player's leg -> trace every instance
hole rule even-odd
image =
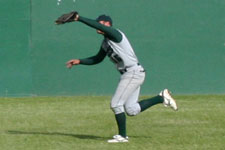
[[[134,116],[147,109],[157,104],[162,103],[164,102],[164,98],[161,96],[156,96],[148,99],[142,100],[139,102],[138,101],[140,90],[140,85],[136,90],[132,92],[132,93],[128,99],[125,104],[125,109],[128,115],[130,116]]]
[[[138,89],[142,83],[143,83],[145,74],[143,73],[142,75],[138,75],[134,72],[132,73],[127,73],[121,76],[121,79],[119,83],[115,93],[111,101],[111,107],[115,114],[115,117],[117,122],[119,133],[120,136],[126,137],[126,117],[124,107],[125,102],[129,99],[133,92],[136,91],[137,87]]]
[[[170,93],[167,88],[159,93],[161,94],[157,95],[157,96],[142,100],[138,102],[139,95],[140,91],[140,84],[139,87],[135,88],[137,89],[133,91],[127,99],[126,103],[125,104],[125,109],[128,115],[130,116],[134,116],[141,112],[142,112],[151,107],[157,104],[164,104],[164,106],[168,107],[168,106],[172,108],[174,110],[178,110],[177,105],[175,101],[170,94]]]
[[[163,103],[164,102],[164,98],[163,97],[158,95],[159,96],[157,96],[143,100],[140,101],[139,104],[141,108],[141,112],[142,112],[147,109],[157,104]]]
[[[164,106],[168,107],[168,106],[172,108],[173,110],[177,110],[178,109],[177,106],[176,102],[172,97],[170,94],[171,93],[167,90],[169,89],[165,89],[159,93],[159,95],[148,99],[142,100],[139,102],[139,104],[141,108],[141,112],[142,112],[147,109],[157,104],[163,103],[164,105]]]
[[[142,85],[143,78],[139,78],[140,82],[137,82],[136,80],[136,84],[135,88],[129,89],[127,95],[128,97],[126,98],[125,107],[126,111],[129,116],[134,116],[145,110],[150,107],[160,103],[162,103],[164,102],[164,98],[163,97],[159,95],[148,99],[143,100],[139,102],[138,102],[140,90],[141,83]],[[139,72],[138,74],[139,76],[143,76],[143,73]],[[138,80],[138,78],[135,79]],[[138,83],[140,84],[137,84]]]
[[[138,102],[139,95],[140,91],[140,86],[138,86],[130,95],[126,102],[125,103],[124,108],[125,106],[125,110],[127,114],[127,115],[132,116],[134,116],[140,113],[141,112],[141,108]]]

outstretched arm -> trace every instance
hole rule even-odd
[[[105,36],[111,40],[118,43],[122,40],[122,35],[119,31],[112,27],[104,26],[106,25],[101,24],[95,20],[90,19],[77,15],[75,19],[77,21],[79,21],[91,27],[101,31],[104,32]]]
[[[100,23],[95,20],[94,20],[79,16],[78,12],[74,11],[66,14],[64,14],[58,18],[55,22],[57,25],[62,24],[63,24],[75,21],[79,21],[91,27],[101,31],[105,34],[103,35],[113,41],[118,43],[121,42],[122,38],[122,34],[116,29],[110,26],[106,26]]]
[[[94,56],[82,59],[73,59],[69,61],[66,63],[68,68],[70,68],[74,65],[80,65],[78,64],[88,65],[92,65],[100,63],[105,58],[106,54],[106,52],[101,48],[99,52]]]

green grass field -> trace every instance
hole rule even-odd
[[[193,150],[225,150],[225,95],[212,95],[208,96],[204,96],[175,96],[179,107],[179,111],[175,112],[168,108],[163,107],[163,105],[157,105],[142,113],[134,117],[127,117],[127,127],[129,139],[129,143],[124,143],[108,144],[107,140],[117,133],[116,125],[112,111],[109,109],[110,97],[105,96],[93,97],[44,97],[22,98],[0,98],[0,150],[138,150]]]

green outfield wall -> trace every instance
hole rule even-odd
[[[111,62],[106,58],[101,64],[93,66],[78,66],[68,70],[65,66],[65,63],[72,58],[82,58],[94,55],[98,52],[102,38],[96,31],[78,22],[57,26],[54,24],[54,20],[63,13],[69,12],[73,10],[79,11],[80,15],[94,19],[100,14],[108,14],[113,18],[114,26],[125,32],[133,46],[140,61],[147,71],[146,79],[142,89],[141,95],[156,94],[164,88],[169,88],[175,94],[225,94],[225,0],[61,0],[60,3],[56,0],[0,0],[0,93],[0,97],[23,96],[93,95],[113,95],[120,76]]]

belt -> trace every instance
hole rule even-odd
[[[120,74],[123,74],[128,71],[129,68],[134,67],[132,66],[128,67],[123,68],[125,69],[121,69],[119,70]],[[135,64],[138,66],[140,66],[140,63]],[[141,70],[140,72],[145,72],[145,70]]]

